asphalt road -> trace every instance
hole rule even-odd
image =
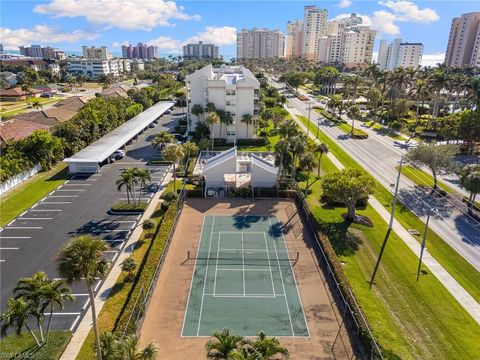
[[[362,140],[352,139],[341,130],[312,110],[311,115],[311,121],[316,125],[320,120],[320,128],[326,134],[380,182],[384,186],[389,189],[396,181],[398,171],[394,167],[398,165],[402,155],[407,151],[395,144],[390,138],[369,131],[369,138]],[[432,216],[429,226],[460,254],[475,267],[480,270],[480,225],[456,208],[464,209],[461,203],[451,202],[440,199],[435,202],[435,206],[438,211],[437,215]],[[402,201],[408,208],[414,212],[425,222],[428,210],[423,201],[425,194],[411,181],[402,174],[399,189],[399,194]],[[308,103],[302,101],[295,97],[289,97],[287,102],[308,117]],[[422,233],[424,229],[416,229]],[[277,87],[283,87],[277,83]]]
[[[39,271],[44,271],[52,278],[58,278],[56,256],[63,245],[73,236],[80,234],[92,234],[101,238],[108,242],[111,248],[104,255],[107,260],[113,262],[117,259],[119,252],[123,251],[129,236],[136,226],[141,226],[138,222],[140,215],[110,215],[108,212],[112,203],[126,199],[126,193],[117,191],[115,183],[122,169],[128,167],[145,167],[151,170],[152,182],[143,194],[145,199],[151,198],[162,180],[167,168],[163,166],[149,166],[145,163],[157,152],[150,143],[156,133],[163,129],[168,130],[175,126],[177,113],[170,115],[164,115],[156,128],[150,128],[139,136],[138,140],[127,147],[125,158],[102,167],[99,173],[87,176],[77,174],[6,226],[0,233],[0,277],[1,281],[0,310],[5,312],[7,300],[12,296],[13,288],[20,277],[30,276]],[[52,329],[75,329],[89,304],[86,286],[82,282],[72,283],[72,291],[76,298],[76,302],[66,304],[64,311],[55,313],[52,322]],[[95,285],[95,292],[100,288],[101,282],[97,281]]]

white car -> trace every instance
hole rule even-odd
[[[112,155],[110,157],[111,160],[117,160],[121,159],[126,155],[125,151],[119,149],[112,153]]]

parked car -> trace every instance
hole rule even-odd
[[[118,149],[110,156],[110,159],[114,161],[114,160],[118,160],[123,158],[126,154],[124,150]]]
[[[164,114],[170,114],[173,112],[171,110],[167,110],[167,112],[166,110]]]
[[[179,143],[181,143],[185,142],[186,139],[185,138],[183,135],[177,133],[173,133],[170,135],[173,135]]]
[[[155,128],[156,124],[155,122],[154,122],[150,124],[149,127],[150,128]]]

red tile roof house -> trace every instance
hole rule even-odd
[[[55,84],[44,84],[42,85],[36,85],[32,86],[33,89],[42,90],[42,92],[51,95],[57,94],[59,89],[59,86]]]
[[[24,92],[20,87],[16,87],[14,88],[4,90],[0,90],[0,99],[6,101],[20,101],[25,100],[28,98],[26,97],[32,98],[36,98],[40,97],[41,93],[44,91],[40,90],[31,88],[28,92]]]
[[[49,130],[50,126],[46,125],[23,120],[15,119],[0,122],[0,144],[5,144],[11,141],[24,139],[34,132],[36,130]]]

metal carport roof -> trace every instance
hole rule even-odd
[[[121,147],[134,137],[155,120],[173,106],[175,102],[171,101],[165,101],[163,102],[159,102],[128,121],[78,152],[69,158],[64,159],[65,163],[82,162],[82,163],[91,162],[100,163],[106,159],[115,151]]]

